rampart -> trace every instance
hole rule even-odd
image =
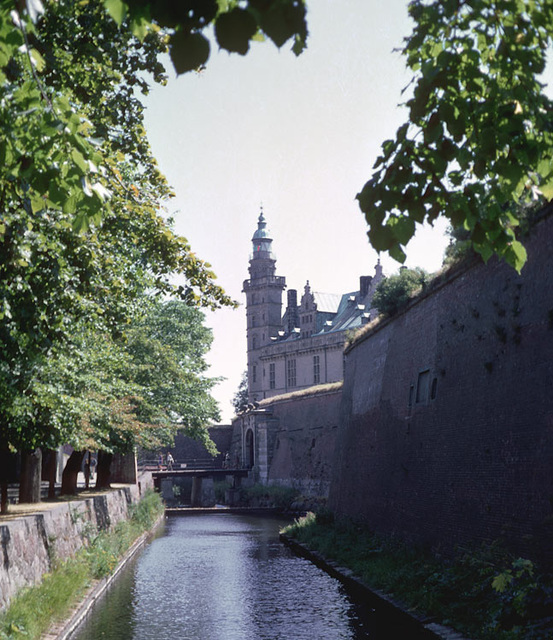
[[[231,461],[246,467],[253,461],[252,478],[260,483],[287,486],[298,489],[306,496],[328,496],[338,424],[342,383],[332,383],[274,397],[262,401],[254,408],[236,419],[233,423],[234,430],[231,451]],[[253,456],[249,449],[252,445],[254,450]]]
[[[537,223],[526,243],[529,258],[520,276],[506,264],[491,259],[487,266],[476,262],[447,274],[403,312],[368,329],[345,351],[345,372],[340,427],[329,504],[336,513],[365,521],[373,530],[445,550],[457,545],[503,539],[517,552],[553,563],[553,250],[553,215]]]
[[[308,393],[287,400],[285,396],[272,404],[273,416],[279,419],[275,437],[274,452],[269,468],[268,483],[291,486],[300,490],[304,495],[328,497],[332,465],[338,425],[341,396],[341,384],[328,385],[329,390],[321,393]]]

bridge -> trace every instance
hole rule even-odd
[[[232,490],[238,490],[242,478],[248,477],[250,469],[244,468],[233,468],[229,466],[219,466],[218,461],[212,459],[199,459],[175,460],[170,466],[166,463],[160,464],[154,460],[148,460],[138,464],[140,469],[151,473],[155,488],[163,494],[162,481],[179,478],[188,478],[192,479],[191,497],[190,501],[192,507],[208,506],[202,504],[203,492],[203,479],[221,480],[232,479]]]
[[[154,482],[158,479],[174,477],[211,477],[219,479],[231,476],[235,478],[239,478],[248,477],[249,469],[213,468],[207,468],[203,469],[199,468],[195,469],[181,468],[175,468],[172,470],[156,470],[151,472]]]

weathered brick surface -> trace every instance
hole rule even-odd
[[[553,217],[539,223],[527,244],[529,259],[520,276],[508,266],[495,261],[460,271],[393,320],[382,324],[347,351],[340,430],[330,498],[331,505],[338,513],[362,519],[375,530],[446,548],[469,542],[504,538],[519,552],[553,562],[553,251]],[[427,369],[430,388],[435,378],[435,398],[416,403],[418,381]]]
[[[80,501],[64,503],[49,510],[0,523],[0,610],[6,606],[20,588],[40,582],[43,574],[51,570],[54,560],[64,560],[75,555],[80,548],[87,543],[87,536],[99,529],[105,529],[128,517],[128,506],[139,499],[139,488],[133,485]]]
[[[269,448],[272,453],[269,468],[269,483],[282,484],[300,489],[305,495],[328,496],[338,423],[341,391],[275,402],[272,406],[275,429],[270,435]]]

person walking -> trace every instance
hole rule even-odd
[[[169,452],[168,451],[166,460],[167,462],[167,469],[171,471],[173,470],[174,459],[171,453]]]

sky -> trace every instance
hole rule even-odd
[[[297,58],[286,43],[279,51],[271,42],[253,43],[247,56],[218,51],[215,44],[205,71],[178,77],[168,63],[169,83],[164,87],[154,87],[146,100],[145,126],[154,154],[176,195],[165,207],[175,221],[175,231],[187,238],[196,254],[211,264],[221,286],[242,305],[236,310],[226,309],[206,313],[206,325],[213,329],[214,343],[206,359],[210,365],[208,376],[225,378],[212,393],[218,401],[224,423],[230,422],[233,412],[231,401],[246,367],[246,319],[242,286],[248,275],[248,262],[261,204],[272,235],[277,275],[285,276],[288,288],[296,288],[300,295],[307,280],[314,291],[338,294],[358,289],[359,275],[373,275],[378,256],[367,241],[367,226],[354,198],[368,179],[384,139],[391,138],[406,118],[405,110],[397,106],[402,100],[401,91],[411,79],[397,50],[412,29],[405,0],[307,0],[309,37],[307,50]],[[439,270],[447,241],[444,221],[422,230],[408,246],[406,266]],[[383,254],[381,258],[385,274],[395,273],[400,265]]]

